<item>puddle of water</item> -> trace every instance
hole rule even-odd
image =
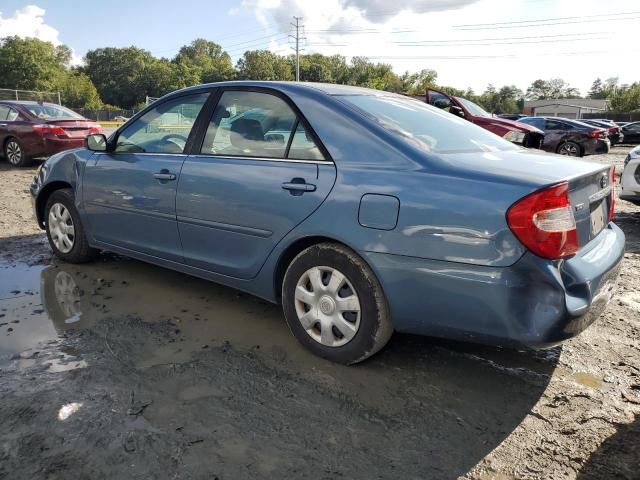
[[[562,367],[557,367],[553,373],[553,376],[564,379],[568,379],[583,386],[586,386],[598,390],[602,388],[603,383],[602,379],[592,374],[585,372],[574,372],[566,368]]]

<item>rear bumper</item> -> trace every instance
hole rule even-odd
[[[601,154],[605,154],[609,153],[611,146],[611,141],[607,138],[605,139],[591,139],[583,144],[584,148],[584,155]]]
[[[528,252],[512,266],[503,268],[488,267],[376,253],[364,254],[381,282],[387,298],[396,331],[507,346],[548,347],[578,334],[590,325],[602,312],[611,298],[624,252],[624,234],[614,223],[610,225],[575,256],[567,260],[555,262],[547,261]]]

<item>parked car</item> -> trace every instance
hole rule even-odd
[[[527,116],[528,115],[520,114],[498,114],[497,117],[510,120],[517,121],[521,118],[523,118]]]
[[[613,123],[608,121],[587,119],[582,119],[581,122],[598,128],[602,128],[608,131],[607,135],[610,141],[612,146],[616,144],[623,143],[624,139],[624,135],[621,128]]]
[[[524,125],[518,122],[494,116],[475,103],[460,97],[451,96],[443,92],[432,89],[426,89],[426,102],[432,105],[445,110],[459,117],[463,118],[504,138],[519,145],[530,148],[541,148],[542,143],[544,138],[544,134],[541,130],[530,125]]]
[[[549,157],[534,150],[523,149],[467,121],[416,100],[381,91],[338,85],[285,82],[225,82],[182,89],[153,103],[110,136],[89,135],[86,148],[53,155],[38,171],[31,188],[38,225],[46,231],[52,249],[60,259],[73,263],[89,261],[100,250],[108,250],[238,288],[282,306],[288,326],[299,341],[312,352],[336,362],[356,363],[382,349],[394,330],[502,345],[546,347],[578,334],[597,318],[611,297],[624,250],[624,234],[613,222],[612,168],[603,164]],[[283,124],[291,124],[283,142],[275,141],[264,125],[274,125],[279,134]],[[246,110],[254,113],[222,129],[222,125]],[[183,122],[175,125],[175,112],[183,114]]]
[[[541,148],[547,151],[557,153],[564,155],[581,157],[586,155],[590,155],[604,153],[608,153],[610,149],[610,142],[607,135],[607,130],[589,125],[575,120],[559,117],[546,117],[538,116],[536,117],[527,117],[520,120],[521,123],[527,123],[543,130],[545,133],[544,141]]]
[[[631,122],[633,123],[628,123],[622,127],[622,132],[625,138],[624,143],[631,144],[640,144],[640,122]]]
[[[621,176],[621,185],[620,198],[631,202],[640,205],[640,146],[637,146],[629,152],[625,159],[623,172]]]
[[[622,127],[632,122],[626,122],[616,121],[618,122],[613,122],[617,125],[621,127]]]
[[[103,132],[101,126],[95,122],[87,119],[69,109],[56,104],[28,101],[14,101],[2,100],[0,104],[0,146],[5,158],[12,166],[21,167],[30,165],[33,158],[46,157],[58,152],[83,146],[86,135]]]

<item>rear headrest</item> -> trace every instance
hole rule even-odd
[[[237,148],[244,150],[253,150],[254,142],[259,141],[264,141],[264,134],[260,122],[254,119],[241,118],[234,121],[231,125],[231,129],[230,140],[232,145]]]

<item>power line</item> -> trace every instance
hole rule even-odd
[[[473,27],[480,26],[484,27],[487,26],[493,26],[517,24],[542,22],[566,20],[573,20],[593,18],[603,19],[601,17],[613,17],[629,15],[639,15],[640,11],[634,11],[632,12],[625,12],[609,14],[588,15],[584,16],[560,17],[530,20],[512,21],[505,22],[485,23],[468,24],[452,25],[453,28]]]
[[[604,19],[602,18],[596,18],[572,21],[566,20],[566,21],[542,23],[526,24],[520,24],[496,26],[478,27],[454,27],[456,30],[461,31],[488,30],[511,29],[516,28],[521,28],[542,27],[558,25],[564,26],[566,25],[573,24],[596,23],[601,22],[626,21],[640,19],[640,15],[635,17],[613,18]]]

